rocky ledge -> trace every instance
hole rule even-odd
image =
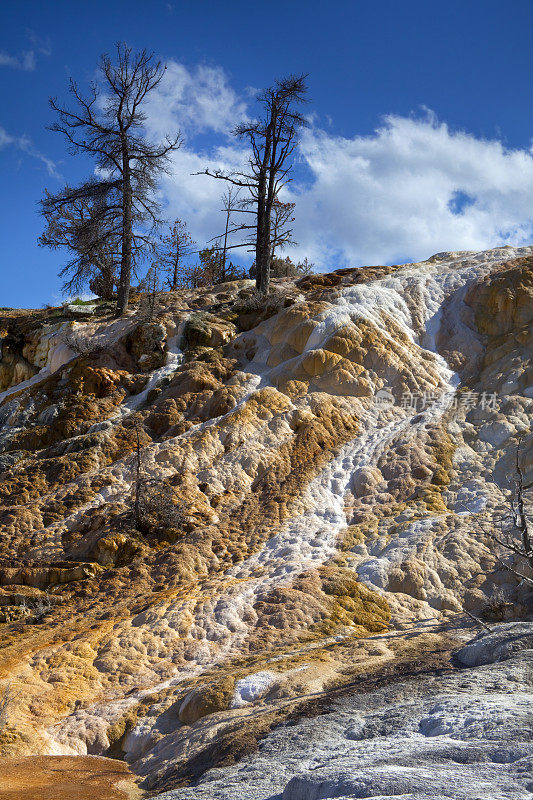
[[[389,674],[376,689],[370,685],[355,692],[345,689],[339,698],[330,697],[327,709],[316,716],[279,726],[263,740],[257,752],[229,768],[209,770],[194,788],[159,794],[157,800],[323,800],[331,798],[407,798],[411,800],[435,800],[442,797],[457,800],[527,800],[533,793],[533,718],[531,707],[533,680],[533,623],[509,623],[481,635],[455,653],[449,668],[416,670],[409,676]]]

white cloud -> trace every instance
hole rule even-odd
[[[55,162],[44,155],[36,148],[30,138],[24,135],[20,136],[12,136],[6,132],[4,128],[0,127],[0,149],[11,146],[40,161],[46,168],[49,175],[57,179],[61,179],[61,175],[58,172]]]
[[[334,257],[345,263],[384,263],[409,258],[424,258],[441,250],[480,249],[508,242],[524,243],[531,240],[533,231],[533,157],[528,150],[507,151],[500,142],[482,140],[463,132],[453,132],[429,113],[422,119],[389,116],[372,135],[349,139],[331,136],[320,130],[305,131],[300,154],[314,177],[306,189],[292,188],[292,194],[297,203],[296,236],[301,245],[298,249],[301,255],[307,254],[324,267],[335,267]],[[468,203],[453,202],[467,195]]]
[[[388,116],[371,135],[342,138],[313,126],[304,132],[299,150],[299,174],[306,173],[305,179],[291,184],[285,198],[296,200],[295,237],[300,244],[288,251],[293,259],[308,257],[324,270],[346,265],[393,263],[424,258],[443,250],[476,250],[507,243],[522,244],[533,240],[533,157],[530,149],[506,150],[500,141],[487,141],[464,132],[453,131],[428,111],[421,117]],[[219,200],[226,184],[210,178],[191,174],[208,168],[235,169],[246,164],[246,151],[230,134],[236,122],[247,116],[247,101],[234,93],[222,69],[201,66],[191,70],[175,62],[170,62],[162,85],[154,95],[149,108],[148,128],[155,137],[181,128],[187,139],[183,147],[173,156],[171,176],[164,181],[162,189],[170,218],[179,217],[187,222],[195,239],[201,244],[222,231],[223,219]]]
[[[246,117],[246,106],[229,85],[226,74],[221,68],[199,65],[191,69],[170,59],[166,64],[165,74],[157,90],[148,96],[145,108],[148,119],[150,133],[155,136],[173,135],[179,128],[186,137],[207,131],[226,134],[241,120]]]
[[[221,196],[227,187],[225,182],[198,173],[207,169],[229,171],[243,168],[246,155],[242,149],[227,146],[218,148],[209,154],[198,153],[184,146],[173,154],[171,174],[164,178],[162,189],[164,200],[167,206],[166,215],[171,219],[179,218],[187,223],[194,240],[202,247],[212,238],[222,233],[225,219],[222,213]],[[240,256],[248,260],[245,250],[238,250]]]
[[[0,149],[1,149],[12,144],[14,140],[4,129],[0,127]]]
[[[50,56],[52,51],[51,41],[49,37],[41,37],[31,30],[27,29],[27,37],[33,46],[32,49],[26,50],[17,55],[13,55],[2,50],[0,52],[0,66],[5,66],[24,71],[34,71],[36,67],[36,53],[46,56]]]
[[[148,98],[145,107],[149,137],[156,138],[171,135],[180,130],[184,138],[183,146],[172,155],[171,174],[163,179],[162,190],[168,219],[179,218],[186,221],[193,237],[202,248],[209,239],[221,233],[223,223],[220,198],[226,187],[225,182],[193,173],[204,172],[206,168],[224,170],[243,169],[247,154],[231,133],[236,124],[247,117],[246,101],[239,97],[229,84],[227,76],[221,68],[202,65],[190,69],[174,61],[169,61],[162,83]],[[200,145],[198,139],[200,134],[207,143]]]
[[[52,52],[52,43],[50,37],[46,36],[42,37],[37,34],[32,30],[28,28],[27,32],[27,36],[39,53],[45,56],[50,56]]]
[[[33,71],[36,65],[35,54],[33,50],[23,51],[19,56],[14,56],[4,51],[0,51],[0,66],[7,66],[15,69],[19,69],[25,71]]]

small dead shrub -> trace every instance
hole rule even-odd
[[[171,486],[165,480],[153,479],[145,479],[138,488],[138,497],[135,505],[136,511],[136,526],[143,534],[177,534],[185,520],[180,508],[175,504]]]
[[[85,336],[80,332],[82,331],[71,330],[64,332],[61,336],[62,342],[70,348],[77,355],[83,357],[96,354],[102,351],[102,345],[90,337]]]
[[[292,303],[288,295],[287,292],[275,289],[270,291],[266,296],[253,289],[249,295],[239,300],[234,306],[233,310],[237,313],[269,312],[271,316]]]
[[[483,609],[483,616],[487,619],[494,621],[500,621],[505,619],[508,605],[505,595],[501,587],[495,586],[488,597],[487,602]]]
[[[49,595],[46,594],[35,599],[24,600],[20,605],[26,612],[28,624],[40,623],[44,618],[53,609],[53,603]]]
[[[13,704],[16,698],[20,692],[16,692],[14,691],[10,682],[8,682],[0,692],[0,731],[6,728],[8,720],[9,711]]]

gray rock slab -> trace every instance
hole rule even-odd
[[[476,639],[459,652],[479,666],[392,684],[367,693],[354,694],[333,701],[329,713],[276,727],[255,752],[231,767],[209,769],[195,786],[164,793],[157,800],[319,800],[347,798],[422,800],[449,798],[463,800],[530,800],[533,796],[533,714],[531,708],[531,691],[533,684],[533,651],[527,647],[533,624],[512,622]],[[485,664],[490,654],[497,656]]]

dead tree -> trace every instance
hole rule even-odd
[[[523,472],[520,462],[521,439],[519,439],[517,447],[515,468],[516,474],[512,479],[513,487],[508,514],[503,516],[499,522],[499,533],[492,531],[492,539],[506,550],[519,556],[527,562],[529,566],[533,571],[533,545],[531,525],[525,505],[525,492],[532,488],[532,484],[525,486]],[[520,574],[521,578],[532,584],[533,580]]]
[[[0,732],[7,727],[9,711],[14,702],[21,692],[13,690],[11,682],[7,682],[0,692]]]
[[[135,434],[134,474],[133,491],[133,515],[135,527],[141,532],[146,534],[163,533],[179,530],[182,526],[185,519],[181,509],[175,505],[171,487],[167,481],[156,478],[149,478],[144,467],[140,435],[141,424],[135,421]]]
[[[146,137],[144,130],[145,115],[142,109],[147,97],[160,83],[164,74],[164,66],[145,50],[135,55],[124,42],[117,46],[116,63],[106,54],[102,55],[100,63],[101,85],[93,82],[87,95],[83,95],[74,81],[70,79],[70,92],[76,102],[72,110],[59,104],[55,98],[50,98],[50,105],[60,118],[49,129],[64,134],[73,152],[87,154],[94,158],[102,179],[89,181],[77,190],[91,197],[105,189],[115,200],[107,205],[110,212],[120,214],[120,268],[117,296],[117,315],[124,313],[129,297],[134,249],[153,246],[153,231],[160,223],[155,193],[158,178],[168,167],[170,153],[181,146],[180,133],[160,144],[153,144]]]
[[[237,204],[240,190],[230,185],[227,191],[222,195],[223,209],[225,216],[225,226],[224,233],[222,237],[221,258],[221,277],[223,283],[226,279],[227,252],[228,250],[228,239],[231,228],[231,215],[237,208]]]
[[[228,251],[236,246],[229,244],[231,235],[237,231],[243,230],[244,226],[232,224],[232,214],[244,210],[246,206],[246,201],[240,201],[240,190],[230,185],[228,189],[221,197],[225,219],[224,232],[208,241],[208,246],[199,252],[203,281],[207,284],[212,283],[222,283],[228,281],[236,280],[246,277],[246,271],[230,262],[228,264]],[[236,247],[246,246],[243,244]]]
[[[144,293],[139,305],[139,311],[140,317],[146,321],[151,322],[157,314],[160,308],[159,295],[162,289],[160,276],[161,270],[161,264],[156,258],[152,263],[139,287]]]
[[[525,485],[523,471],[520,462],[520,457],[522,440],[519,439],[517,447],[515,467],[516,474],[510,478],[513,487],[508,512],[496,518],[477,517],[477,526],[484,535],[501,547],[508,553],[512,553],[527,563],[533,571],[533,551],[532,528],[529,517],[531,516],[526,509],[526,492],[532,488],[533,484]],[[497,556],[498,563],[506,570],[528,584],[533,585],[533,578],[529,577]]]
[[[146,480],[142,464],[140,434],[140,425],[137,421],[134,423],[135,433],[135,456],[134,461],[135,477],[134,481],[133,514],[136,527],[139,527],[142,489],[145,481]]]
[[[261,92],[257,98],[262,113],[258,119],[238,125],[235,131],[236,136],[248,142],[250,149],[247,171],[226,173],[206,169],[204,174],[226,181],[236,187],[244,188],[249,196],[242,201],[240,213],[253,215],[253,222],[238,225],[230,231],[246,230],[254,232],[255,260],[257,267],[256,287],[261,296],[268,293],[270,281],[270,263],[272,251],[272,210],[281,190],[291,179],[289,175],[292,168],[291,157],[297,145],[299,132],[306,123],[305,117],[295,108],[304,102],[307,90],[306,75],[292,75],[278,81],[271,87]]]
[[[195,243],[192,239],[187,229],[186,223],[177,218],[172,225],[168,234],[159,238],[161,243],[158,255],[162,269],[168,274],[164,284],[170,291],[174,291],[180,287],[186,285],[186,274],[188,269],[186,265],[186,260],[193,252],[193,247]]]

